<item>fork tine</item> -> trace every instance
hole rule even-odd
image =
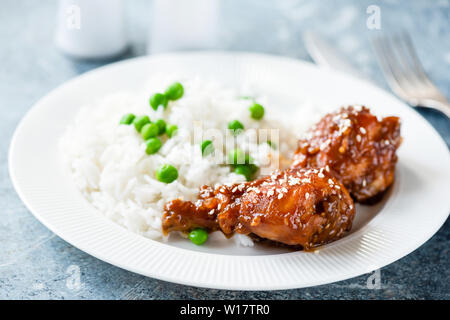
[[[385,77],[392,90],[400,97],[415,106],[423,106],[440,111],[450,118],[450,105],[447,99],[429,79],[425,72],[415,51],[409,36],[404,34],[403,37],[387,38],[379,36],[370,38],[378,61]]]
[[[404,31],[402,34],[402,38],[410,57],[417,75],[423,80],[424,80],[430,83],[429,79],[425,72],[413,46],[412,41],[408,33]]]
[[[378,37],[372,38],[372,43],[376,53],[377,59],[381,67],[382,71],[392,90],[405,99],[408,96],[400,79],[401,75],[400,71],[398,69],[398,64],[394,63],[392,60],[393,55],[389,53],[392,51],[388,42],[380,36]]]
[[[413,46],[412,41],[407,32],[403,32],[398,42],[403,48],[403,55],[405,63],[408,61],[409,67],[407,78],[414,81],[414,89],[417,95],[434,95],[438,94],[438,88],[434,85],[426,74],[422,65]]]
[[[392,74],[392,76],[396,81],[398,89],[403,93],[404,97],[411,99],[419,90],[423,88],[422,81],[412,70],[411,61],[410,63],[409,53],[405,53],[405,49],[402,45],[402,39],[397,36],[393,37],[394,38],[383,37],[379,42],[387,64]]]
[[[423,84],[424,80],[422,76],[416,69],[414,58],[408,47],[403,35],[397,35],[392,38],[392,51],[390,54],[396,57],[398,68],[402,70],[402,73],[405,87],[409,89],[404,91],[412,92],[410,91],[417,92],[423,89]]]

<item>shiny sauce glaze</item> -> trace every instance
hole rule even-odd
[[[253,234],[259,237],[283,243],[289,245],[302,246],[306,251],[315,247],[341,238],[351,227],[354,215],[354,204],[348,192],[325,168],[319,169],[293,169],[282,171],[276,171],[271,175],[252,182],[220,186],[216,188],[205,186],[201,188],[198,201],[193,202],[176,199],[166,204],[165,211],[162,221],[162,227],[165,234],[174,231],[188,232],[193,229],[199,227],[205,228],[210,231],[220,230],[228,237],[235,233],[246,234]]]
[[[397,160],[396,150],[401,144],[399,117],[387,117],[380,120],[370,112],[369,108],[361,107],[348,107],[341,109],[337,112],[328,114],[309,130],[303,138],[299,140],[298,147],[292,166],[299,168],[318,168],[325,167],[347,188],[356,201],[365,202],[386,190],[394,182],[395,168]]]

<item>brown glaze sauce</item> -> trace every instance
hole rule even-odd
[[[399,117],[387,117],[380,120],[370,113],[369,109],[364,107],[348,107],[327,115],[308,131],[304,138],[299,141],[293,164],[294,167],[307,168],[329,167],[330,171],[349,191],[357,202],[367,202],[373,197],[387,189],[393,183],[397,158],[396,151],[401,143]]]
[[[254,234],[262,238],[268,239],[290,245],[301,246],[305,249],[310,249],[314,247],[341,238],[346,231],[350,230],[354,214],[354,207],[352,199],[344,187],[328,173],[323,169],[288,169],[257,180],[252,182],[219,187],[215,189],[206,186],[201,189],[199,200],[195,203],[178,199],[172,201],[166,204],[165,213],[163,219],[163,230],[166,234],[172,231],[182,231],[187,232],[197,227],[203,227],[210,231],[221,230],[225,235],[230,236],[236,232],[242,234]]]

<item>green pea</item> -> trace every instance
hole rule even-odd
[[[240,96],[239,98],[243,100],[254,100],[254,98],[250,96]]]
[[[234,135],[238,135],[239,134],[244,130],[244,126],[241,122],[237,120],[233,120],[233,121],[228,122],[228,129],[230,129],[232,134]]]
[[[148,116],[139,116],[141,117],[136,117],[133,122],[134,125],[137,131],[140,132],[143,126],[151,122]]]
[[[173,166],[169,164],[165,164],[161,166],[156,170],[156,177],[160,182],[169,183],[170,183],[174,181],[178,178],[178,173],[177,169]]]
[[[146,153],[149,155],[158,152],[162,145],[162,142],[157,138],[152,138],[146,141]]]
[[[135,115],[130,113],[129,114],[125,114],[122,118],[121,117],[120,124],[124,124],[129,125],[132,123],[135,118]]]
[[[252,174],[252,175],[256,173],[259,169],[259,167],[257,165],[253,164],[247,164],[246,166],[249,168]]]
[[[206,242],[208,238],[208,234],[206,230],[204,229],[198,228],[191,231],[188,236],[191,241],[195,244],[197,245],[201,245]]]
[[[251,117],[256,120],[259,120],[263,118],[265,111],[263,106],[257,103],[255,103],[249,107],[250,113],[251,113]]]
[[[176,133],[178,129],[179,128],[175,125],[168,125],[166,129],[166,133],[169,138],[173,137]]]
[[[151,107],[155,110],[157,110],[159,106],[163,105],[164,109],[167,108],[168,102],[168,101],[167,97],[163,94],[159,93],[156,93],[152,95],[149,101]]]
[[[158,135],[160,135],[164,133],[165,133],[166,129],[166,123],[163,119],[159,119],[156,121],[155,122],[158,126],[159,130]]]
[[[228,163],[233,165],[244,164],[245,164],[246,160],[246,156],[244,152],[241,149],[237,148],[233,150],[228,154]]]
[[[155,123],[148,123],[141,128],[141,135],[144,140],[155,137],[158,135],[159,129],[158,125]]]
[[[214,151],[214,147],[211,140],[206,140],[202,142],[201,146],[202,156],[206,156],[210,154]]]
[[[233,120],[228,123],[228,129],[232,130],[232,133],[235,135],[239,134],[243,131],[244,127],[242,123],[241,122],[237,120]]]
[[[252,177],[253,173],[252,174],[252,169],[247,165],[238,165],[234,170],[235,173],[238,174],[244,175],[247,181],[250,181]]]
[[[175,100],[179,99],[183,96],[184,92],[184,88],[183,87],[179,82],[175,82],[166,89],[165,94],[166,98],[169,100]]]

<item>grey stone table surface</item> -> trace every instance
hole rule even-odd
[[[30,107],[41,97],[62,83],[82,73],[110,62],[106,61],[89,62],[75,61],[61,54],[53,45],[57,1],[2,0],[0,10],[0,116],[2,120],[0,134],[0,299],[9,299],[255,299],[401,299],[405,298],[424,299],[450,299],[450,265],[449,248],[450,225],[448,221],[429,241],[409,255],[392,264],[381,269],[378,274],[369,274],[337,283],[296,290],[247,292],[204,289],[174,284],[149,278],[126,271],[96,259],[65,242],[38,222],[19,199],[13,188],[8,174],[7,153],[11,137],[17,124]],[[303,44],[301,34],[308,29],[322,33],[351,58],[362,72],[380,86],[388,90],[376,63],[369,44],[369,37],[378,32],[389,32],[402,29],[410,33],[423,63],[430,76],[446,96],[450,98],[450,78],[448,73],[450,65],[450,1],[373,1],[316,1],[284,0],[278,1],[230,0],[222,1],[219,49],[262,52],[310,60]],[[122,59],[145,54],[147,30],[151,9],[148,1],[126,1],[127,29],[130,41],[130,49]],[[435,127],[449,145],[450,141],[450,122],[437,112],[420,110],[421,114]],[[381,30],[369,30],[366,25],[368,5],[379,5],[381,16]],[[367,286],[367,282],[381,285]]]

